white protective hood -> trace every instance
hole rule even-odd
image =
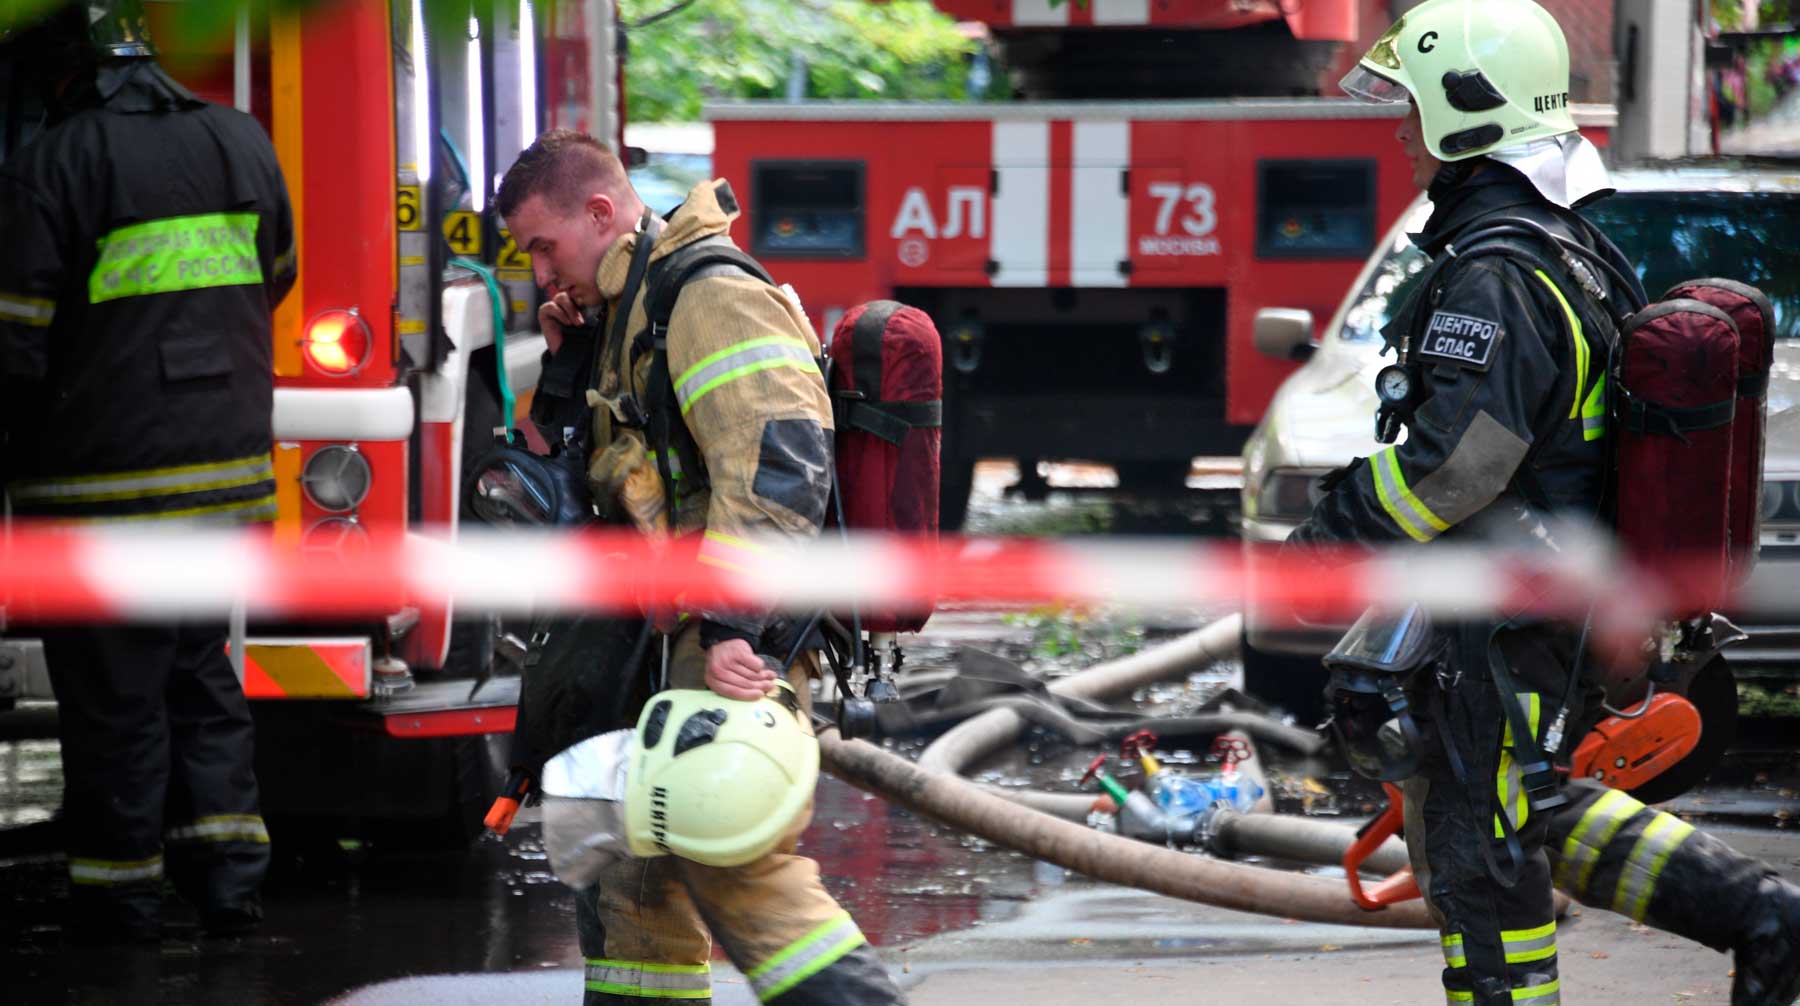
[[[582,741],[545,762],[538,785],[542,794],[543,841],[552,870],[561,881],[579,890],[595,883],[604,867],[630,856],[626,839],[623,808],[635,730],[617,730]]]
[[[1485,155],[1491,159],[1509,165],[1526,177],[1541,194],[1552,203],[1565,208],[1574,208],[1613,191],[1609,175],[1598,149],[1578,132],[1570,132],[1491,152]]]

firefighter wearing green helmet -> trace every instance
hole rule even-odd
[[[295,282],[294,228],[285,186],[269,136],[251,116],[198,99],[158,67],[138,0],[38,3],[0,0],[0,70],[37,133],[17,148],[0,152],[0,481],[16,517],[154,526],[271,521],[276,508],[271,451],[273,309]],[[223,620],[40,628],[58,704],[71,908],[66,934],[77,943],[120,944],[160,940],[164,871],[213,935],[238,935],[258,925],[270,840],[259,810],[250,711],[226,651],[227,626]]]
[[[1555,19],[1531,0],[1426,0],[1388,28],[1341,85],[1361,101],[1410,106],[1396,134],[1434,211],[1414,243],[1434,258],[1383,333],[1402,361],[1383,373],[1377,436],[1390,446],[1326,478],[1327,493],[1288,542],[1299,551],[1444,541],[1542,548],[1562,518],[1596,516],[1606,479],[1605,361],[1617,331],[1599,296],[1644,301],[1631,264],[1576,209],[1611,192],[1599,152],[1578,132],[1570,110],[1568,49]],[[1581,708],[1581,636],[1566,624],[1498,617],[1472,625],[1377,624],[1366,617],[1329,657],[1334,729],[1359,773],[1404,783],[1407,839],[1418,879],[1441,929],[1446,999],[1452,1005],[1558,1006],[1560,994],[1553,884],[1578,898],[1735,954],[1732,1006],[1789,1006],[1800,993],[1800,889],[1691,825],[1589,781],[1563,784],[1552,767],[1561,738],[1581,738],[1602,711]],[[1369,634],[1414,642],[1367,649]],[[1566,726],[1555,715],[1567,696],[1572,703]]]

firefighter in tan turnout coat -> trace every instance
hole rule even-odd
[[[497,199],[517,246],[531,254],[537,281],[549,295],[539,317],[553,352],[586,311],[608,312],[595,336],[601,349],[590,478],[603,509],[633,495],[634,473],[666,472],[673,489],[675,536],[700,535],[700,561],[732,569],[771,539],[813,539],[823,525],[830,487],[831,407],[815,361],[820,347],[804,315],[787,293],[730,264],[706,266],[683,286],[666,334],[666,379],[658,370],[648,332],[644,277],[678,250],[703,242],[724,243],[739,207],[724,181],[700,183],[666,222],[644,211],[617,158],[585,134],[557,130],[538,139],[508,173]],[[589,1004],[709,1002],[711,939],[716,936],[763,1002],[787,1004],[897,1003],[903,1000],[853,920],[821,885],[817,863],[793,852],[808,812],[775,852],[745,866],[719,869],[674,857],[624,861],[578,900]],[[668,613],[669,688],[707,688],[732,698],[757,698],[775,683],[758,654],[785,654],[794,642],[771,612],[738,610]],[[803,658],[792,673],[803,703],[815,663]],[[658,409],[666,422],[667,457],[656,457]],[[628,300],[625,324],[614,334],[618,308]]]

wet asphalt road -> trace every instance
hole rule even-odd
[[[173,898],[163,945],[137,952],[78,953],[61,945],[60,910],[66,882],[50,824],[61,789],[56,743],[43,737],[0,741],[0,1004],[23,1003],[566,1003],[579,1001],[581,955],[575,940],[573,895],[549,875],[531,823],[461,852],[422,853],[355,843],[276,841],[277,863],[266,888],[268,920],[260,935],[240,941],[206,941]],[[1432,950],[1432,935],[1321,927],[1228,913],[1092,883],[938,827],[826,777],[802,850],[820,861],[826,882],[922,1003],[963,1002],[956,988],[981,986],[992,999],[995,969],[1019,974],[1014,987],[1085,988],[1073,969],[1067,982],[1045,978],[1033,960],[1077,969],[1083,961],[1118,962],[1115,993],[1149,962],[1187,968],[1189,962],[1343,947],[1403,957]],[[1145,628],[1119,613],[950,614],[939,616],[911,652],[915,667],[950,664],[957,645],[980,645],[1050,674],[1085,665],[1215,615],[1197,611],[1190,622]],[[1800,856],[1800,840],[1784,832],[1799,804],[1800,776],[1790,722],[1756,729],[1719,778],[1680,809],[1752,826],[1754,842]],[[1145,507],[1117,507],[1103,492],[1083,491],[1036,504],[998,495],[1010,472],[987,468],[970,521],[975,530],[1140,530],[1181,534],[1217,517],[1201,505],[1173,499]],[[1295,763],[1266,752],[1281,810],[1357,816],[1370,812],[1375,793],[1329,763]],[[1035,732],[1009,755],[983,768],[983,780],[1069,790],[1091,754]],[[1160,712],[1183,712],[1231,681],[1236,666],[1225,663],[1138,695],[1138,704]],[[735,970],[716,962],[717,1003],[727,1006],[755,1001]],[[1089,470],[1058,469],[1059,484],[1099,481]],[[1197,755],[1177,751],[1171,761],[1193,763]]]

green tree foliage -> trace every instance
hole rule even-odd
[[[1741,0],[1711,0],[1711,10],[1713,17],[1722,29],[1729,31],[1737,30],[1744,26],[1744,5]],[[1758,22],[1764,27],[1791,22],[1794,5],[1792,0],[1758,0]]]
[[[926,0],[890,0],[881,4],[858,0],[697,0],[686,7],[628,30],[627,89],[630,121],[684,121],[697,119],[705,100],[779,97],[785,94],[795,60],[804,60],[807,98],[917,100],[958,100],[967,97],[968,60],[979,44],[965,37]],[[621,0],[622,15],[628,26],[666,11],[674,0]]]

